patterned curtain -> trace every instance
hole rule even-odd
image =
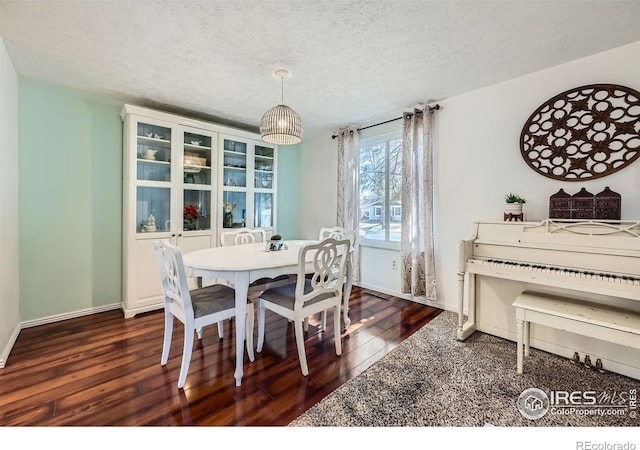
[[[433,212],[432,113],[428,105],[421,110],[403,114],[402,183],[401,242],[401,291],[416,296],[426,296],[427,299],[435,301],[437,296],[436,289],[433,229]]]
[[[359,222],[360,212],[359,197],[360,187],[359,178],[360,174],[359,161],[359,140],[357,128],[352,127],[339,129],[337,138],[338,144],[338,167],[337,190],[337,226],[355,231],[355,249],[352,255],[353,273],[353,281],[358,281],[360,273],[359,244]]]

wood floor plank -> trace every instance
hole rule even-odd
[[[195,343],[185,389],[177,389],[184,330],[181,323],[175,322],[170,356],[166,366],[160,366],[165,315],[159,310],[124,320],[121,311],[111,311],[25,329],[21,331],[4,368],[0,370],[0,424],[7,426],[163,426],[199,425],[210,426],[283,426],[290,422],[348,380],[358,375],[439,314],[441,310],[392,296],[354,287],[350,301],[351,328],[341,333],[343,355],[336,355],[332,313],[328,314],[327,329],[323,332],[319,315],[311,318],[305,344],[310,373],[306,378],[301,373],[292,325],[277,315],[267,312],[265,346],[252,363],[245,354],[244,378],[241,387],[235,387],[235,324],[232,319],[224,322],[224,338],[218,337],[216,326],[205,328],[203,340]],[[257,329],[253,332],[257,343]]]

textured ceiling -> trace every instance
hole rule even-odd
[[[165,106],[252,127],[257,126],[263,112],[280,102],[281,85],[271,73],[280,67],[292,71],[292,77],[284,83],[285,103],[299,111],[308,130],[362,122],[398,112],[417,103],[438,100],[622,45],[640,40],[640,1],[375,1],[353,0],[282,1],[270,0],[230,1],[0,1],[0,33],[19,75],[48,81],[143,105]]]

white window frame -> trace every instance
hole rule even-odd
[[[377,142],[386,142],[385,157],[385,196],[382,210],[388,212],[385,216],[385,240],[372,239],[368,239],[359,234],[359,242],[360,246],[393,250],[400,250],[400,241],[389,241],[391,224],[390,215],[391,210],[389,197],[390,193],[389,184],[390,173],[389,172],[390,168],[389,141],[403,138],[399,124],[395,131],[386,131],[379,134],[372,134],[365,136],[361,135],[360,142],[360,148],[366,145],[370,145]],[[360,202],[358,199],[358,211],[360,211]]]

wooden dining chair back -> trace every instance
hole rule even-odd
[[[220,242],[221,246],[240,245],[261,242],[266,242],[266,235],[265,231],[261,229],[241,228],[242,229],[225,231],[220,233]]]
[[[257,352],[261,351],[263,347],[265,338],[265,310],[269,309],[293,322],[298,353],[302,372],[304,376],[308,376],[308,368],[304,343],[304,332],[303,327],[305,319],[311,315],[333,308],[334,320],[334,334],[336,354],[341,355],[342,350],[341,343],[340,316],[342,297],[342,290],[346,276],[346,261],[349,256],[350,240],[337,240],[329,238],[316,243],[309,243],[301,247],[298,258],[297,282],[269,289],[263,292],[258,300],[258,339]],[[334,277],[332,271],[336,266],[339,273]],[[309,277],[304,276],[309,273]]]
[[[184,324],[184,342],[181,366],[178,382],[179,389],[184,386],[191,358],[194,340],[194,331],[202,340],[202,328],[208,325],[214,324],[235,316],[235,292],[233,288],[218,284],[193,290],[189,290],[181,250],[165,240],[154,241],[154,247],[156,258],[160,273],[164,297],[164,308],[165,318],[164,339],[161,360],[161,365],[166,365],[168,360],[172,340],[174,317]],[[247,302],[247,350],[250,360],[254,361],[253,342],[254,310],[253,303]]]

